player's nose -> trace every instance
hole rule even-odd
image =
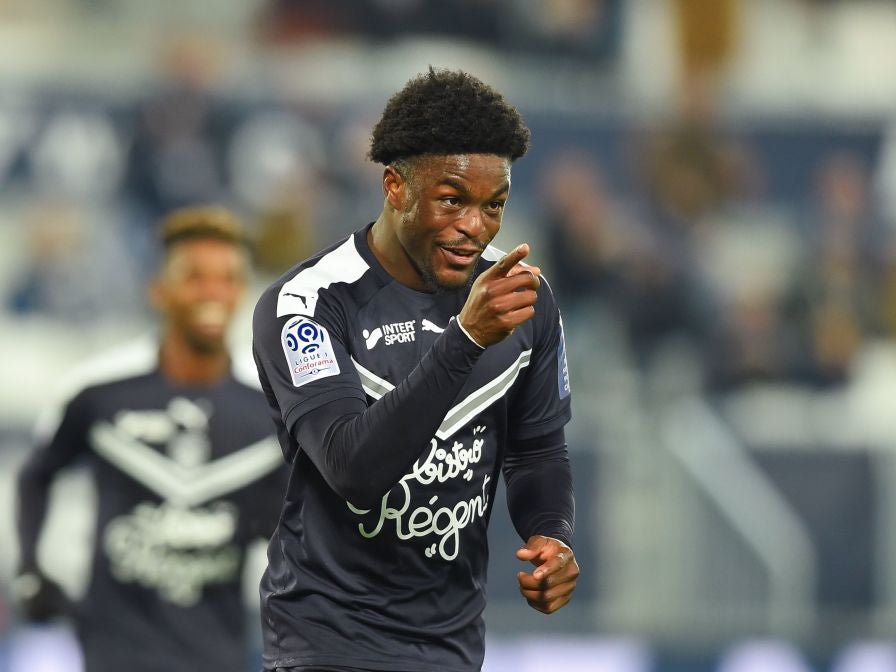
[[[456,226],[458,231],[469,238],[474,239],[478,239],[485,231],[485,227],[482,215],[477,209],[471,208],[469,213],[459,219]]]

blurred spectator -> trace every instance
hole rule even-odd
[[[361,28],[362,6],[367,3],[356,0],[269,0],[260,17],[260,29],[262,38],[268,43],[285,44],[306,42],[310,40],[347,34]]]
[[[795,285],[802,249],[791,210],[775,202],[767,192],[767,174],[760,157],[745,139],[729,148],[729,190],[726,196],[695,230],[694,240],[696,257],[707,291],[701,302],[711,323],[712,346],[706,350],[708,381],[712,389],[725,389],[760,381],[784,381],[796,374],[801,358],[801,345],[795,318]]]
[[[82,109],[74,107],[70,109],[62,109],[53,113],[40,133],[37,142],[30,147],[29,158],[35,187],[41,194],[52,194],[57,197],[63,195],[71,199],[86,202],[110,201],[114,199],[123,177],[124,151],[122,140],[108,112],[100,109]]]
[[[255,263],[260,273],[269,278],[275,278],[293,266],[298,255],[309,254],[313,249],[314,242],[311,217],[309,210],[309,194],[307,189],[303,196],[298,198],[286,196],[279,202],[272,202],[257,214],[253,249]]]
[[[808,349],[811,354],[809,378],[819,384],[845,382],[852,360],[864,340],[881,330],[881,297],[878,289],[884,258],[884,232],[880,218],[871,201],[869,176],[859,157],[838,151],[824,158],[817,169],[813,199],[808,208],[805,229],[809,251],[802,274]]]
[[[506,48],[535,53],[582,57],[595,60],[613,57],[619,44],[622,0],[550,0],[539,2],[524,0],[442,0],[436,3],[423,0],[272,0],[261,15],[261,34],[267,42],[277,44],[299,44],[328,37],[341,36],[365,39],[392,40],[404,37],[434,36],[479,42],[488,46],[500,45]]]
[[[319,130],[303,119],[298,112],[290,110],[263,110],[248,114],[234,129],[229,142],[227,164],[232,186],[244,206],[252,210],[262,209],[296,184],[309,184],[314,182],[325,161],[323,141]]]
[[[154,216],[186,203],[207,200],[217,195],[222,183],[219,124],[213,113],[210,88],[219,66],[216,55],[211,46],[194,37],[178,37],[167,46],[163,55],[162,73],[164,78],[160,90],[141,103],[138,115],[138,123],[129,158],[129,185],[151,209]]]
[[[885,246],[885,256],[881,275],[880,296],[880,316],[883,335],[890,339],[896,339],[896,241],[890,239]]]
[[[82,323],[113,315],[132,315],[142,309],[144,303],[137,288],[137,279],[129,264],[110,264],[109,260],[122,259],[123,252],[117,226],[105,221],[99,212],[80,207],[70,202],[46,201],[35,204],[26,215],[23,227],[26,233],[27,247],[24,253],[26,261],[18,278],[14,280],[6,300],[7,308],[20,315],[40,315],[73,323]]]
[[[708,354],[708,380],[710,388],[715,391],[725,391],[758,382],[776,382],[785,383],[794,377],[801,354],[801,343],[791,323],[784,319],[785,310],[782,304],[782,297],[767,293],[758,292],[734,297],[732,301],[719,316],[715,329],[717,335]]]
[[[719,208],[731,198],[734,191],[731,149],[727,140],[715,126],[708,110],[701,110],[648,134],[641,158],[641,166],[647,194],[659,224],[665,228],[672,228],[675,235],[689,235],[702,218]]]
[[[740,20],[739,13],[741,0],[674,0],[676,26],[679,40],[679,53],[685,81],[717,77],[726,69],[737,47]]]
[[[218,201],[223,197],[222,137],[223,121],[215,112],[211,92],[212,84],[220,74],[220,54],[213,44],[195,35],[176,35],[162,48],[160,68],[162,80],[158,89],[138,104],[134,134],[127,160],[126,192],[138,209],[133,221],[132,253],[135,260],[143,265],[144,275],[149,277],[155,264],[155,251],[152,230],[159,218],[172,209],[195,202]]]
[[[324,163],[324,146],[318,130],[295,113],[284,111],[263,111],[251,115],[236,128],[230,142],[228,161],[233,188],[252,218],[256,266],[260,272],[272,279],[292,266],[297,258],[303,258],[312,251],[315,239],[314,217],[319,205],[320,170]]]
[[[543,172],[545,214],[549,260],[552,271],[550,277],[564,303],[572,308],[594,300],[612,301],[614,292],[618,292],[625,255],[629,253],[631,233],[626,231],[626,217],[620,204],[611,197],[600,165],[591,157],[575,150],[563,150],[554,155],[546,165]]]
[[[382,206],[383,195],[382,191],[383,167],[367,159],[370,140],[370,130],[378,119],[379,110],[363,108],[359,111],[353,110],[346,118],[339,121],[334,128],[330,160],[324,168],[325,173],[316,190],[318,213],[316,219],[316,234],[320,242],[326,244],[339,240],[370,221],[370,213],[378,211]]]
[[[719,80],[734,50],[736,29],[736,0],[694,0],[675,1],[682,71],[680,107],[677,116],[647,133],[639,148],[638,168],[653,239],[643,256],[626,302],[636,310],[632,316],[633,336],[642,356],[671,335],[683,334],[702,347],[719,316],[712,315],[714,287],[707,287],[701,264],[701,247],[716,222],[715,217],[740,200],[736,146],[720,127],[717,113]]]
[[[283,43],[299,43],[326,36],[356,35],[362,37],[389,39],[406,35],[437,34],[461,38],[495,39],[498,25],[497,20],[500,4],[489,0],[443,0],[437,4],[419,0],[289,0],[273,0],[263,17],[263,32],[269,41]]]
[[[507,46],[514,49],[537,51],[547,54],[584,57],[592,61],[604,60],[613,57],[617,51],[621,30],[622,0],[550,0],[539,2],[527,0],[507,0],[503,9],[506,14],[501,24],[507,38]]]
[[[574,320],[577,312],[588,310],[592,302],[599,301],[610,307],[624,323],[633,350],[641,363],[647,363],[656,347],[672,336],[684,334],[695,335],[700,331],[689,294],[691,285],[681,261],[682,246],[673,233],[664,233],[641,223],[633,216],[631,208],[611,193],[600,165],[591,157],[573,150],[560,151],[548,164],[543,181],[546,186],[544,194],[552,281],[558,286],[558,293],[572,310],[568,318]]]
[[[896,230],[896,122],[890,122],[884,130],[880,157],[875,176],[876,188],[876,201],[880,204],[881,212],[890,231]],[[2,139],[2,125],[0,125],[0,139]]]
[[[361,26],[364,31],[382,38],[395,38],[404,36],[433,35],[493,43],[500,34],[501,17],[506,9],[506,3],[499,0],[442,0],[438,2],[428,2],[424,0],[369,0],[361,4],[365,7]]]
[[[37,115],[34,102],[29,96],[15,95],[7,91],[0,91],[0,186],[14,175],[25,149],[31,140],[37,125]]]
[[[806,231],[815,253],[824,258],[832,255],[849,257],[876,266],[880,261],[880,252],[884,231],[880,216],[871,197],[869,172],[862,158],[848,151],[832,153],[821,160],[816,172],[815,187],[809,209],[809,220]]]
[[[701,309],[702,291],[694,268],[684,261],[680,242],[653,229],[645,228],[640,231],[630,258],[624,268],[623,282],[616,302],[624,319],[630,344],[639,366],[650,366],[656,353],[672,339],[684,338],[697,345],[704,339],[706,326]]]
[[[681,68],[679,106],[677,115],[647,135],[640,159],[641,175],[658,223],[662,226],[680,230],[671,233],[687,237],[704,216],[719,208],[732,197],[734,179],[730,143],[720,129],[717,113],[720,83],[736,47],[738,27],[738,0],[675,0],[674,7]]]

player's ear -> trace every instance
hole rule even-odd
[[[384,169],[383,178],[383,189],[386,202],[393,210],[400,211],[404,210],[407,193],[407,181],[394,166],[389,165]]]

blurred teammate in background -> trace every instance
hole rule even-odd
[[[522,244],[506,255],[488,246],[499,230],[510,187],[510,164],[527,151],[529,134],[518,113],[499,93],[464,72],[432,71],[412,81],[391,99],[373,133],[370,157],[383,165],[384,208],[377,221],[289,271],[261,297],[254,316],[255,356],[284,450],[294,468],[282,517],[268,552],[269,564],[261,586],[266,668],[299,671],[389,670],[410,672],[479,670],[483,661],[488,518],[502,466],[511,516],[525,543],[516,556],[535,568],[518,574],[519,589],[532,607],[549,614],[569,602],[579,571],[571,548],[574,510],[570,470],[563,428],[571,414],[562,325],[552,292],[535,268],[520,263],[530,250]]]
[[[150,289],[151,301],[162,319],[160,337],[140,341],[84,364],[68,382],[64,403],[47,410],[38,423],[35,448],[20,473],[18,484],[18,530],[22,564],[14,587],[25,620],[42,621],[61,615],[73,616],[83,649],[87,672],[245,672],[248,658],[241,583],[246,547],[260,536],[268,537],[275,526],[286,484],[280,448],[271,435],[264,396],[259,392],[256,370],[231,358],[224,338],[246,286],[249,262],[238,220],[220,207],[191,207],[174,212],[163,224],[164,258]],[[70,605],[62,589],[42,572],[37,555],[38,540],[47,510],[50,485],[57,472],[77,460],[88,463],[98,491],[97,529],[89,585],[82,603]]]

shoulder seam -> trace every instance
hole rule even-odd
[[[154,339],[149,336],[143,336],[111,351],[86,359],[62,379],[54,400],[40,414],[34,428],[35,439],[48,439],[56,430],[62,418],[64,408],[83,391],[105,384],[116,382],[151,372],[158,365],[158,346]]]
[[[356,248],[354,234],[342,243],[320,258],[315,265],[303,269],[280,287],[278,294],[276,313],[277,318],[289,315],[304,315],[313,318],[318,300],[320,290],[326,289],[337,282],[354,283],[370,268]]]

